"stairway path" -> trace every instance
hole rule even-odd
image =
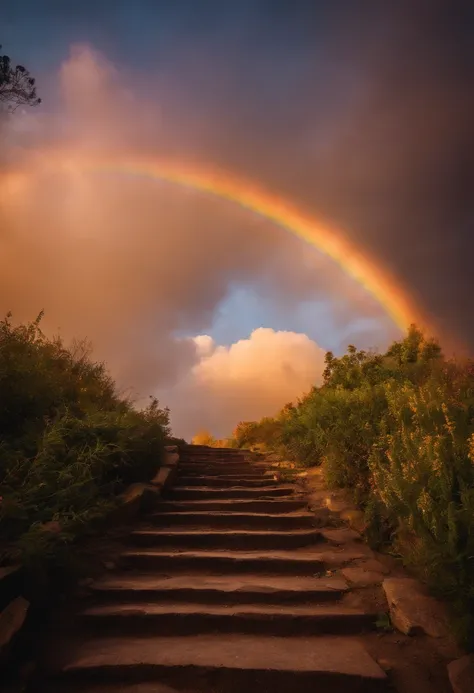
[[[294,484],[280,482],[267,465],[251,463],[241,451],[188,447],[182,452],[179,481],[156,510],[130,532],[116,569],[91,584],[90,595],[61,633],[61,641],[45,662],[42,679],[34,693],[69,691],[129,693],[242,693],[272,693],[329,691],[339,693],[379,693],[389,689],[385,673],[365,649],[362,635],[374,631],[377,614],[369,609],[347,604],[345,600],[351,589],[339,570],[353,560],[367,557],[366,547],[350,535],[345,543],[333,530],[322,527],[317,515],[308,512],[306,498]]]

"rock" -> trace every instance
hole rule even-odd
[[[386,672],[390,672],[394,667],[394,665],[392,661],[386,658],[381,658],[377,659],[377,662],[382,669]]]
[[[121,497],[123,504],[130,505],[138,502],[139,506],[145,487],[146,489],[146,484],[140,483],[133,483],[125,490]]]
[[[418,581],[410,578],[388,578],[383,581],[383,587],[389,605],[391,619],[394,626],[404,634],[411,635],[421,632],[434,637],[444,637],[448,635],[447,619],[443,605],[435,599],[427,595]]]
[[[316,507],[323,507],[329,510],[326,501],[328,496],[328,492],[323,489],[312,491],[307,496],[308,505]]]
[[[351,509],[351,505],[347,498],[344,492],[340,491],[341,492],[333,492],[327,493],[327,496],[324,502],[330,511],[335,512],[342,513]]]
[[[365,517],[363,512],[354,508],[346,507],[340,514],[341,519],[347,522],[351,528],[355,530],[360,533],[362,533],[365,531],[366,527]]]
[[[25,621],[30,604],[27,600],[20,596],[13,600],[0,614],[0,657],[4,657],[7,649],[15,636],[21,629]]]
[[[0,611],[15,598],[20,595],[22,590],[24,579],[23,571],[21,565],[13,565],[0,567]]]
[[[324,477],[323,470],[321,466],[316,466],[308,469],[306,473],[308,477],[313,478],[324,479]]]
[[[373,558],[370,558],[365,560],[358,563],[358,567],[362,568],[363,570],[368,571],[380,573],[385,575],[389,574],[390,570],[380,562]]]
[[[152,485],[160,488],[161,489],[167,486],[170,476],[172,476],[172,468],[168,467],[161,467],[151,482]]]
[[[176,466],[179,462],[179,453],[175,452],[171,452],[165,451],[163,458],[162,465],[164,467],[172,467]]]
[[[348,567],[343,569],[342,570],[342,574],[349,582],[358,587],[364,587],[372,585],[381,584],[384,580],[384,575],[381,573],[363,569],[362,567]]]
[[[361,537],[359,533],[352,529],[348,528],[342,528],[338,529],[327,529],[321,530],[321,534],[328,542],[336,544],[341,545],[347,544],[356,541],[361,541]]]
[[[151,510],[160,498],[160,489],[152,484],[134,483],[126,489],[126,490],[122,495],[122,505],[133,511],[129,515],[133,516],[133,514],[142,510],[146,511]]]
[[[21,565],[15,565],[11,566],[6,566],[0,567],[0,582],[5,579],[9,578],[9,576],[18,571],[21,569]]]
[[[448,673],[451,685],[454,693],[472,693],[474,690],[474,654],[470,654],[451,662],[448,666]]]

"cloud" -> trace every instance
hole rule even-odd
[[[179,381],[200,358],[203,344],[180,340],[176,335],[210,330],[216,311],[233,285],[250,284],[289,311],[303,299],[329,294],[341,302],[343,323],[354,309],[370,314],[376,304],[331,265],[318,259],[307,261],[314,252],[284,231],[229,203],[134,175],[133,171],[115,175],[83,170],[80,165],[93,156],[118,159],[164,152],[170,140],[180,140],[171,121],[161,118],[160,98],[151,99],[130,87],[134,83],[126,69],[119,69],[89,46],[76,45],[58,71],[58,109],[26,112],[6,126],[9,145],[3,160],[3,184],[0,189],[0,211],[3,237],[0,279],[0,312],[13,311],[15,319],[27,321],[45,309],[45,329],[65,337],[86,336],[92,340],[97,358],[104,359],[121,385],[143,396]]]
[[[296,399],[322,380],[325,351],[304,334],[285,331],[277,331],[267,328],[260,328],[253,331],[249,337],[238,341],[229,346],[217,346],[209,336],[203,335],[194,338],[194,342],[199,346],[200,358],[191,371],[172,391],[162,393],[171,404],[173,428],[177,434],[189,438],[201,428],[210,429],[216,437],[229,435],[237,422],[241,420],[254,420],[266,415],[274,415],[287,403]]]
[[[325,303],[316,320],[305,319],[317,343],[335,349],[354,339],[359,346],[383,346],[383,340],[394,335],[380,306],[337,268],[290,234],[234,205],[132,175],[85,174],[75,163],[91,156],[130,158],[145,156],[176,157],[223,168],[247,178],[342,227],[353,242],[392,270],[446,334],[461,334],[473,347],[472,284],[473,59],[472,20],[453,10],[450,3],[432,2],[347,3],[343,11],[314,2],[243,2],[225,3],[150,3],[138,32],[126,3],[112,16],[102,3],[81,3],[78,17],[28,4],[28,15],[38,29],[21,50],[30,51],[26,63],[36,76],[35,60],[47,55],[47,71],[37,76],[43,107],[0,119],[0,313],[11,309],[18,320],[32,319],[44,307],[46,331],[93,339],[96,357],[106,360],[120,385],[144,396],[159,391],[171,406],[176,427],[187,434],[204,424],[218,435],[227,433],[238,419],[271,414],[320,377],[323,351],[293,324],[294,333],[258,331],[226,348],[209,338],[217,312],[234,287],[249,286],[279,326],[304,303]],[[49,69],[58,55],[71,38],[93,35],[117,53],[110,59],[89,45],[74,45],[55,75]],[[10,15],[23,27],[24,4],[11,3]],[[241,325],[247,316],[243,312],[227,319]]]

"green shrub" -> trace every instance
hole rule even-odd
[[[288,405],[274,421],[247,422],[244,429],[254,444],[264,440],[265,446],[305,466],[322,464],[329,485],[348,488],[365,512],[368,538],[373,545],[389,544],[434,590],[448,599],[457,614],[463,641],[474,650],[474,364],[446,362],[437,343],[425,337],[415,326],[411,326],[405,339],[392,344],[385,354],[359,351],[351,345],[340,359],[328,352],[322,387],[315,387],[294,405]]]
[[[36,553],[48,553],[52,548],[71,541],[96,518],[112,507],[117,496],[129,482],[151,478],[160,462],[165,441],[170,434],[168,409],[161,409],[154,397],[144,410],[136,410],[130,401],[119,396],[103,364],[92,362],[87,344],[77,343],[67,349],[60,339],[47,339],[40,330],[41,315],[32,324],[14,326],[9,315],[0,324],[0,541],[4,552],[18,552],[22,555],[33,547]],[[61,532],[43,532],[47,524],[61,527]]]
[[[388,410],[386,416],[386,427],[389,432],[382,435],[373,449],[369,462],[373,494],[378,500],[385,514],[399,531],[398,548],[407,563],[411,564],[437,592],[448,598],[459,612],[474,614],[474,379],[469,368],[450,363],[436,371],[421,385],[406,383],[399,388],[390,383],[387,387]],[[466,626],[466,637],[474,637],[471,624]]]

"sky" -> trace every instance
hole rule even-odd
[[[34,74],[43,105],[0,118],[0,218],[3,249],[0,279],[0,310],[25,321],[45,309],[44,327],[65,337],[90,337],[98,359],[105,359],[121,387],[139,398],[154,394],[171,407],[174,432],[188,438],[202,426],[222,437],[240,420],[270,415],[320,381],[325,350],[342,353],[349,344],[382,349],[401,334],[380,303],[330,259],[278,226],[232,203],[171,184],[129,174],[86,172],[77,163],[101,158],[116,161],[155,157],[219,169],[253,182],[318,220],[327,220],[384,271],[391,274],[441,337],[474,350],[472,310],[474,241],[473,231],[474,9],[469,1],[299,0],[150,0],[65,3],[58,0],[3,0],[0,36],[4,51]]]

